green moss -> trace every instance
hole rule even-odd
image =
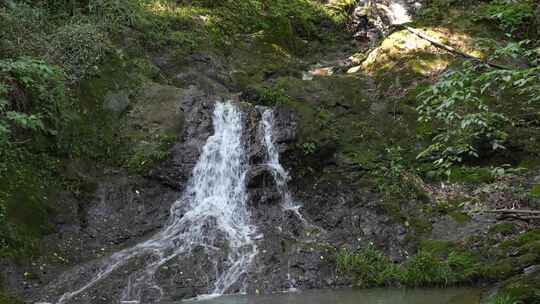
[[[522,255],[518,257],[518,264],[522,267],[530,266],[531,265],[535,263],[538,259],[538,253],[536,252],[531,252]]]
[[[453,169],[449,177],[449,181],[457,183],[465,183],[476,184],[489,183],[493,181],[494,179],[489,169],[485,168],[465,167],[462,167]]]
[[[519,235],[515,238],[510,240],[507,240],[501,243],[501,247],[504,248],[510,248],[521,247],[532,243],[540,240],[540,229],[536,228]]]
[[[37,254],[36,241],[44,235],[51,231],[48,218],[52,210],[52,203],[55,199],[54,194],[57,190],[59,185],[58,170],[58,161],[46,155],[36,155],[26,151],[19,151],[17,158],[11,160],[4,175],[0,176],[0,205],[5,208],[5,218],[0,220],[0,256],[6,255],[18,258],[23,258]]]
[[[537,270],[527,274],[522,274],[511,278],[502,283],[496,294],[489,299],[488,304],[502,304],[525,303],[540,303],[540,272]]]
[[[532,198],[537,199],[539,199],[540,197],[540,185],[533,185],[531,189],[529,194]]]
[[[514,234],[517,230],[517,227],[512,223],[501,223],[493,226],[489,229],[489,233],[493,235],[495,234],[508,235]]]
[[[176,138],[175,134],[167,135],[165,134],[154,140],[154,142],[143,142],[137,145],[134,152],[132,154],[126,161],[126,165],[129,171],[133,173],[145,174],[156,164],[166,159],[169,155],[169,151]]]
[[[24,303],[20,300],[0,291],[0,304],[22,304]]]
[[[456,243],[449,241],[436,240],[426,239],[427,240],[422,240],[421,239],[419,249],[420,247],[420,251],[427,252],[431,253],[437,256],[446,256],[452,251],[456,249],[457,245]]]
[[[406,216],[401,213],[400,200],[396,200],[389,198],[391,197],[387,197],[382,201],[380,205],[384,212],[388,215],[395,221],[400,223],[404,223],[407,219]]]
[[[471,220],[471,217],[467,214],[463,212],[455,211],[449,213],[450,217],[451,217],[457,222],[461,224],[468,222]]]
[[[429,220],[418,217],[412,217],[408,219],[408,221],[410,225],[415,231],[415,233],[424,234],[431,232],[433,228],[432,224]]]

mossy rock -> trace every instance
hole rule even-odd
[[[471,217],[466,213],[457,211],[454,211],[449,213],[449,216],[457,222],[461,224],[471,221]]]
[[[515,273],[515,269],[510,260],[506,259],[495,263],[483,265],[480,269],[479,273],[481,277],[488,280],[495,281],[508,278],[511,275]]]
[[[525,245],[533,243],[537,241],[540,241],[540,229],[536,228],[528,231],[520,235],[513,239],[502,242],[501,245],[502,248],[513,248],[525,246]]]
[[[517,232],[517,228],[515,224],[511,223],[501,223],[493,226],[489,229],[489,233],[492,235],[500,234],[504,236],[509,235],[511,235]]]
[[[489,303],[500,303],[496,300],[506,300],[507,301],[502,303],[529,303],[533,304],[540,303],[540,267],[537,265],[528,269],[527,273],[515,276],[509,279],[503,283],[502,287],[498,289],[495,295],[490,298],[491,302]]]
[[[481,184],[493,182],[494,178],[491,172],[487,168],[471,167],[461,167],[452,169],[449,179],[452,182],[456,183],[477,184]]]
[[[457,250],[455,249],[459,247],[456,242],[448,241],[428,239],[424,240],[421,240],[420,243],[419,247],[421,251],[429,252],[434,254],[438,256],[446,256],[452,251]]]

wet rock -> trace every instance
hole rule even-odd
[[[248,183],[246,184],[250,188],[271,188],[275,186],[274,178],[269,169],[267,165],[256,165],[258,166],[251,167],[248,172],[246,179]]]
[[[450,216],[445,216],[436,220],[432,228],[431,238],[440,240],[453,241],[464,239],[468,236],[473,235],[486,235],[489,229],[496,221],[494,215],[484,215],[480,214],[474,216],[474,219],[464,222],[458,222]]]
[[[188,288],[179,288],[174,291],[171,295],[171,299],[174,301],[180,301],[186,299],[193,298],[197,296],[197,293],[196,293],[194,288],[186,287]]]
[[[352,15],[351,27],[354,33],[355,38],[362,41],[366,41],[373,45],[384,36],[388,34],[392,26],[411,22],[414,13],[422,7],[421,1],[405,0],[360,0]]]

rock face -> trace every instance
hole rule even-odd
[[[88,183],[85,197],[76,197],[67,193],[58,198],[63,206],[52,223],[57,229],[43,243],[43,251],[52,255],[41,259],[31,271],[35,279],[21,279],[17,274],[25,271],[11,266],[6,274],[14,274],[6,283],[14,287],[26,286],[20,293],[30,300],[55,302],[64,293],[76,290],[94,278],[101,268],[102,259],[123,248],[129,247],[149,237],[166,224],[171,204],[180,196],[200,155],[202,147],[213,131],[211,117],[215,102],[228,96],[215,97],[191,85],[185,90],[179,91],[176,103],[185,118],[177,141],[171,149],[170,157],[151,171],[147,178],[131,176],[120,170],[106,169],[104,174]],[[320,183],[314,180],[312,184],[290,182],[294,189],[310,189],[292,193],[303,206],[300,210],[301,216],[292,210],[284,210],[281,198],[272,175],[264,165],[266,161],[263,131],[260,124],[261,110],[248,103],[236,101],[243,113],[244,135],[249,157],[250,169],[247,180],[250,212],[258,233],[257,241],[258,253],[248,272],[248,293],[272,292],[296,288],[304,289],[328,287],[349,283],[336,276],[334,258],[335,248],[345,243],[354,244],[368,240],[377,241],[396,257],[402,254],[396,249],[404,236],[399,227],[394,225],[370,203],[372,197],[362,195],[352,189],[338,183]],[[209,264],[205,249],[201,247],[190,254],[174,258],[158,270],[155,277],[166,298],[172,301],[210,292],[216,279],[213,262]],[[134,259],[72,300],[78,303],[116,303],[125,285],[128,274],[140,268],[148,257]],[[285,156],[291,153],[297,139],[297,114],[283,108],[275,108],[274,140],[281,154]],[[149,288],[140,296],[144,303],[154,303],[161,296]],[[88,168],[77,168],[72,169],[80,174],[88,174]]]
[[[422,7],[422,1],[408,0],[361,0],[353,12],[351,26],[352,31],[355,32],[355,37],[360,40],[366,40],[373,44],[389,32],[390,27],[410,22],[414,13]]]
[[[6,285],[29,301],[56,302],[64,293],[74,291],[96,278],[106,258],[117,252],[146,240],[166,225],[171,205],[182,195],[207,139],[213,134],[212,113],[216,102],[232,99],[243,114],[243,134],[250,166],[246,182],[248,189],[248,204],[253,223],[257,228],[256,244],[258,252],[248,271],[247,293],[268,293],[296,288],[303,289],[349,285],[349,281],[338,276],[335,270],[335,249],[345,245],[353,247],[373,241],[396,261],[403,258],[405,229],[392,221],[380,208],[376,195],[352,182],[325,172],[315,172],[311,178],[292,178],[289,183],[291,195],[300,206],[299,211],[284,209],[282,199],[272,173],[268,170],[260,110],[248,96],[243,102],[230,93],[226,85],[230,80],[223,64],[210,55],[191,55],[189,66],[180,66],[166,54],[155,56],[154,61],[175,86],[153,84],[143,89],[141,95],[126,104],[124,96],[110,95],[106,104],[110,111],[128,116],[127,130],[149,142],[157,135],[171,131],[176,132],[176,139],[167,158],[148,172],[145,177],[131,175],[123,169],[107,168],[93,168],[89,165],[74,164],[72,170],[84,189],[79,196],[67,191],[57,198],[61,207],[51,223],[56,230],[40,244],[45,255],[30,265],[7,265],[2,275]],[[170,260],[156,271],[155,280],[163,292],[164,299],[176,301],[210,292],[216,280],[216,270],[205,248],[200,247],[185,255]],[[291,108],[275,107],[273,136],[285,168],[295,177],[302,155],[298,154],[300,117]],[[66,303],[117,303],[126,284],[128,276],[156,257],[142,256],[133,259]],[[162,295],[155,287],[142,290],[141,303],[155,303]],[[223,240],[221,256],[215,258],[225,259],[227,246]],[[230,291],[237,292],[242,286],[233,286]],[[332,160],[320,160],[331,167]],[[332,154],[330,143],[326,155]]]

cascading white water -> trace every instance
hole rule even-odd
[[[288,189],[287,183],[290,178],[286,170],[284,169],[279,160],[279,151],[276,145],[273,134],[274,134],[274,113],[272,109],[264,108],[261,121],[264,137],[264,144],[266,148],[267,162],[266,164],[270,170],[276,185],[277,189],[281,196],[283,209],[293,211],[296,216],[300,219],[305,226],[310,226],[307,221],[300,212],[301,205],[296,203],[293,199],[291,194]],[[287,275],[288,291],[292,292],[297,291],[289,270],[290,268],[290,264],[288,261],[287,268]]]
[[[245,181],[248,165],[246,151],[242,139],[242,126],[241,113],[231,102],[227,103],[217,103],[213,115],[214,135],[208,138],[201,155],[193,171],[192,177],[183,196],[171,206],[171,218],[165,228],[146,241],[116,253],[104,260],[102,268],[93,279],[77,290],[64,294],[57,303],[62,304],[95,285],[132,259],[138,257],[149,257],[144,267],[130,276],[121,298],[122,303],[139,303],[142,289],[156,289],[162,296],[163,292],[154,280],[154,276],[158,268],[179,255],[188,254],[196,247],[203,247],[210,256],[219,254],[223,249],[218,236],[224,237],[228,246],[226,262],[215,269],[223,269],[218,275],[212,293],[218,295],[227,293],[232,285],[242,280],[241,284],[245,287],[246,273],[258,250],[253,239],[256,228],[250,222],[250,215],[247,208],[247,195]]]
[[[272,109],[265,108],[262,114],[261,122],[264,135],[264,144],[266,148],[267,160],[267,165],[269,168],[276,184],[278,192],[279,192],[282,198],[282,205],[285,210],[291,210],[305,223],[307,223],[299,210],[301,205],[294,201],[288,189],[287,183],[289,179],[289,176],[287,172],[280,163],[279,158],[279,152],[275,143],[273,134],[274,132],[274,114]]]

